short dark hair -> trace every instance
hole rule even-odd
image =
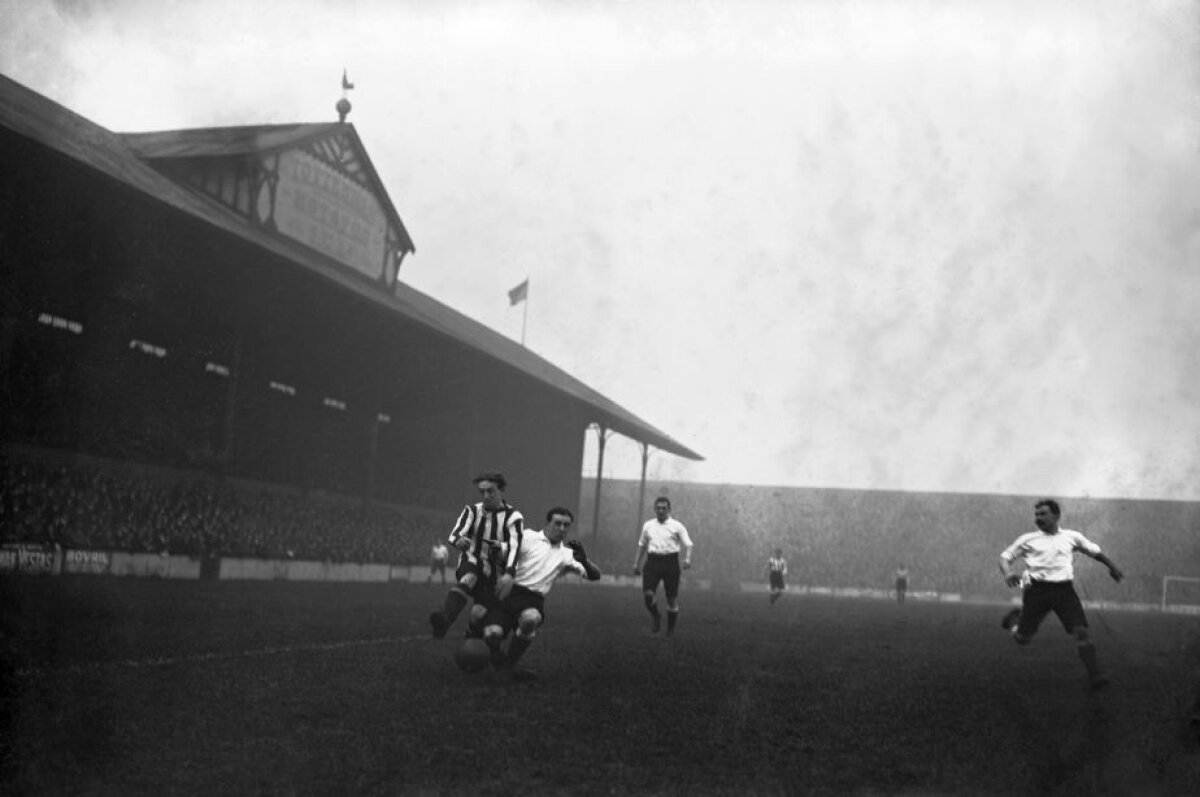
[[[480,482],[486,481],[490,481],[496,484],[501,491],[505,491],[507,482],[503,474],[497,471],[485,471],[476,476],[471,482],[477,486]]]
[[[655,499],[654,504],[656,507],[660,502],[666,504],[669,510],[671,507],[671,503],[669,498],[665,496],[660,496]]]
[[[1046,498],[1048,499],[1041,499],[1035,503],[1035,509],[1045,506],[1056,517],[1061,517],[1061,509],[1059,503],[1055,500]]]
[[[564,515],[570,518],[573,524],[575,519],[573,513],[568,509],[564,507],[560,507],[556,506],[547,511],[546,517],[546,521],[550,522],[554,515]]]

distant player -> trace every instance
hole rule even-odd
[[[785,579],[787,572],[787,562],[783,555],[782,548],[776,548],[773,556],[769,558],[767,566],[769,582],[769,603],[774,604],[786,589]]]
[[[442,610],[432,612],[429,618],[434,639],[443,638],[469,600],[488,602],[495,590],[502,585],[511,586],[515,571],[515,562],[524,528],[523,515],[504,499],[507,483],[502,473],[485,471],[472,480],[482,500],[464,507],[448,539],[449,543],[460,551],[456,575],[457,582],[447,593]]]
[[[676,626],[679,609],[677,599],[681,577],[681,569],[691,568],[690,560],[693,544],[684,525],[671,516],[671,505],[668,498],[660,497],[655,500],[654,506],[656,517],[644,523],[639,539],[638,552],[633,569],[633,574],[642,576],[644,599],[645,605],[652,618],[652,633],[657,633],[661,626],[661,616],[655,599],[658,586],[662,582],[667,604],[667,636],[673,635]],[[645,570],[641,569],[644,560]]]
[[[1073,586],[1073,558],[1077,551],[1105,565],[1112,579],[1119,582],[1124,574],[1101,550],[1099,546],[1077,531],[1059,527],[1061,508],[1055,500],[1044,499],[1035,503],[1035,523],[1039,530],[1020,535],[1000,556],[999,569],[1009,587],[1017,587],[1028,581],[1023,592],[1021,609],[1013,609],[1005,616],[1002,626],[1011,630],[1014,639],[1019,645],[1029,644],[1046,615],[1052,611],[1057,615],[1065,630],[1076,637],[1078,654],[1086,669],[1092,691],[1106,687],[1108,680],[1100,671],[1094,646],[1089,639],[1087,621],[1082,604]],[[1013,572],[1012,565],[1016,559],[1024,559],[1025,571],[1021,576]]]
[[[554,507],[547,512],[547,528],[543,531],[528,529],[524,532],[515,565],[515,577],[506,590],[503,584],[498,586],[497,601],[490,606],[482,618],[477,617],[478,606],[472,609],[472,625],[481,626],[483,639],[493,651],[493,663],[498,669],[510,671],[514,680],[527,680],[535,676],[531,672],[516,669],[516,664],[528,649],[545,619],[545,598],[556,580],[563,575],[575,573],[593,582],[601,578],[600,570],[590,561],[582,544],[577,541],[563,542],[574,521],[574,515],[565,507]],[[511,637],[506,650],[501,646],[511,631]]]
[[[440,574],[442,584],[446,584],[446,578],[445,571],[449,556],[449,550],[445,543],[439,540],[431,547],[430,560],[430,570],[427,582],[427,586],[431,585],[434,574]]]
[[[908,590],[909,572],[905,563],[902,563],[896,571],[895,576],[895,595],[897,602],[901,604],[905,603],[907,590]]]

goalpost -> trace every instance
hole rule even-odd
[[[1170,575],[1163,577],[1162,584],[1161,611],[1166,612],[1193,614],[1200,614],[1200,577]],[[1169,593],[1172,601],[1169,605]],[[1171,589],[1174,584],[1174,590]]]

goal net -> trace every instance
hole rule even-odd
[[[1163,612],[1190,614],[1200,614],[1200,577],[1170,575],[1163,577],[1162,588],[1161,608]]]

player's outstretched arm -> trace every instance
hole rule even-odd
[[[1115,564],[1107,555],[1102,552],[1091,557],[1103,564],[1108,568],[1110,576],[1113,580],[1118,582],[1122,580],[1124,576],[1123,572]]]
[[[582,543],[577,540],[571,540],[566,543],[567,547],[571,549],[575,559],[578,562],[585,568],[587,581],[595,581],[601,579],[601,573],[599,569],[588,557],[585,549]]]

